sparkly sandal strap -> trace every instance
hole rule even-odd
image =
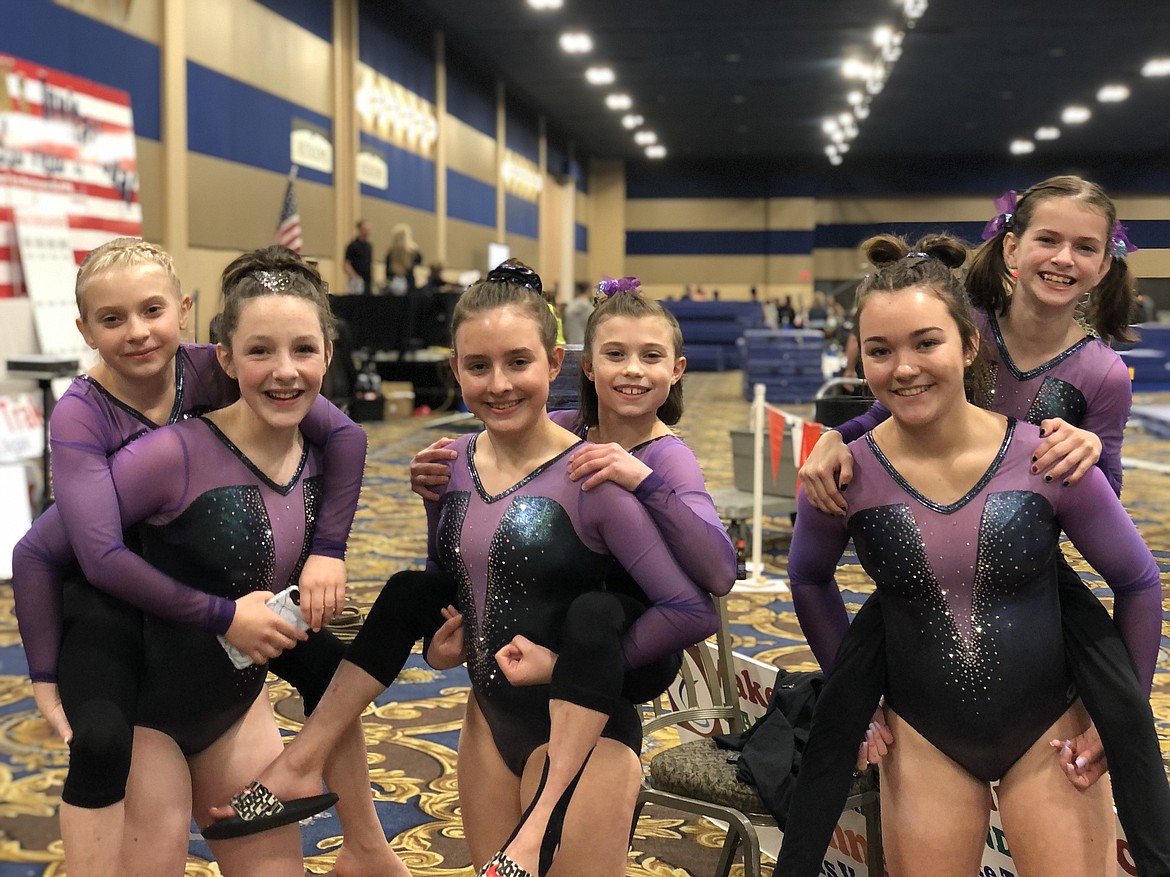
[[[246,790],[236,795],[231,799],[231,803],[238,817],[246,823],[260,817],[276,815],[284,810],[284,806],[281,802],[269,789],[259,782],[252,782]]]

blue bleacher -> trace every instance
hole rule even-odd
[[[763,327],[763,312],[759,304],[748,301],[665,301],[661,303],[678,319],[684,340],[684,352],[688,361],[688,371],[721,371],[740,368],[740,357],[737,344],[745,331]]]

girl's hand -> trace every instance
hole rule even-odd
[[[1070,425],[1060,418],[1051,418],[1040,422],[1041,434],[1045,439],[1037,446],[1033,459],[1032,474],[1042,474],[1046,481],[1060,480],[1066,485],[1076,484],[1099,460],[1102,448],[1101,440],[1096,434]]]
[[[1095,726],[1091,724],[1085,732],[1070,740],[1053,739],[1049,745],[1058,752],[1058,764],[1068,779],[1077,789],[1084,790],[1095,784],[1108,769],[1107,763],[1100,738]]]
[[[839,432],[830,430],[821,435],[799,472],[802,489],[809,500],[815,507],[825,513],[843,517],[848,509],[842,493],[847,487],[852,478],[852,457]]]
[[[319,631],[323,625],[333,620],[344,606],[346,583],[346,570],[344,560],[320,555],[310,555],[306,560],[299,579],[300,606],[304,619],[313,631]]]
[[[498,665],[505,676],[514,687],[544,684],[551,682],[553,669],[557,659],[556,653],[517,634],[513,640],[498,651],[495,656]]]
[[[894,737],[886,724],[884,708],[879,707],[875,713],[864,740],[860,746],[855,769],[860,772],[865,770],[870,765],[879,765],[882,760],[894,743]]]
[[[430,640],[425,656],[428,665],[439,670],[446,670],[458,666],[464,662],[464,634],[462,614],[454,606],[450,605],[440,611],[445,621]]]
[[[67,745],[72,741],[72,730],[64,711],[60,698],[57,683],[35,682],[32,683],[34,698],[37,708],[53,730]]]
[[[632,492],[652,471],[649,467],[625,450],[621,445],[614,443],[588,445],[577,451],[570,457],[568,473],[571,480],[576,481],[584,477],[589,476],[582,486],[582,490],[588,490],[608,480],[613,482]]]
[[[455,440],[447,437],[442,437],[415,455],[410,464],[410,481],[412,491],[427,501],[438,501],[440,496],[429,488],[445,485],[450,479],[450,462],[459,455],[454,451],[444,449]]]
[[[272,591],[255,591],[235,600],[236,611],[232,622],[224,637],[228,643],[250,658],[254,664],[263,664],[308,638],[307,632],[301,631],[271,610],[265,602],[273,596]]]

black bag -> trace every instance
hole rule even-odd
[[[741,781],[753,785],[782,830],[785,825],[793,787],[809,735],[815,703],[826,680],[821,671],[803,671],[793,672],[779,667],[766,712],[750,727],[738,735],[717,735],[714,739],[721,748],[738,751],[737,778]]]

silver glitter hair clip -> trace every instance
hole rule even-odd
[[[277,272],[265,270],[252,272],[252,277],[261,285],[271,292],[276,293],[286,291],[292,284],[294,278],[292,272],[282,271]]]

